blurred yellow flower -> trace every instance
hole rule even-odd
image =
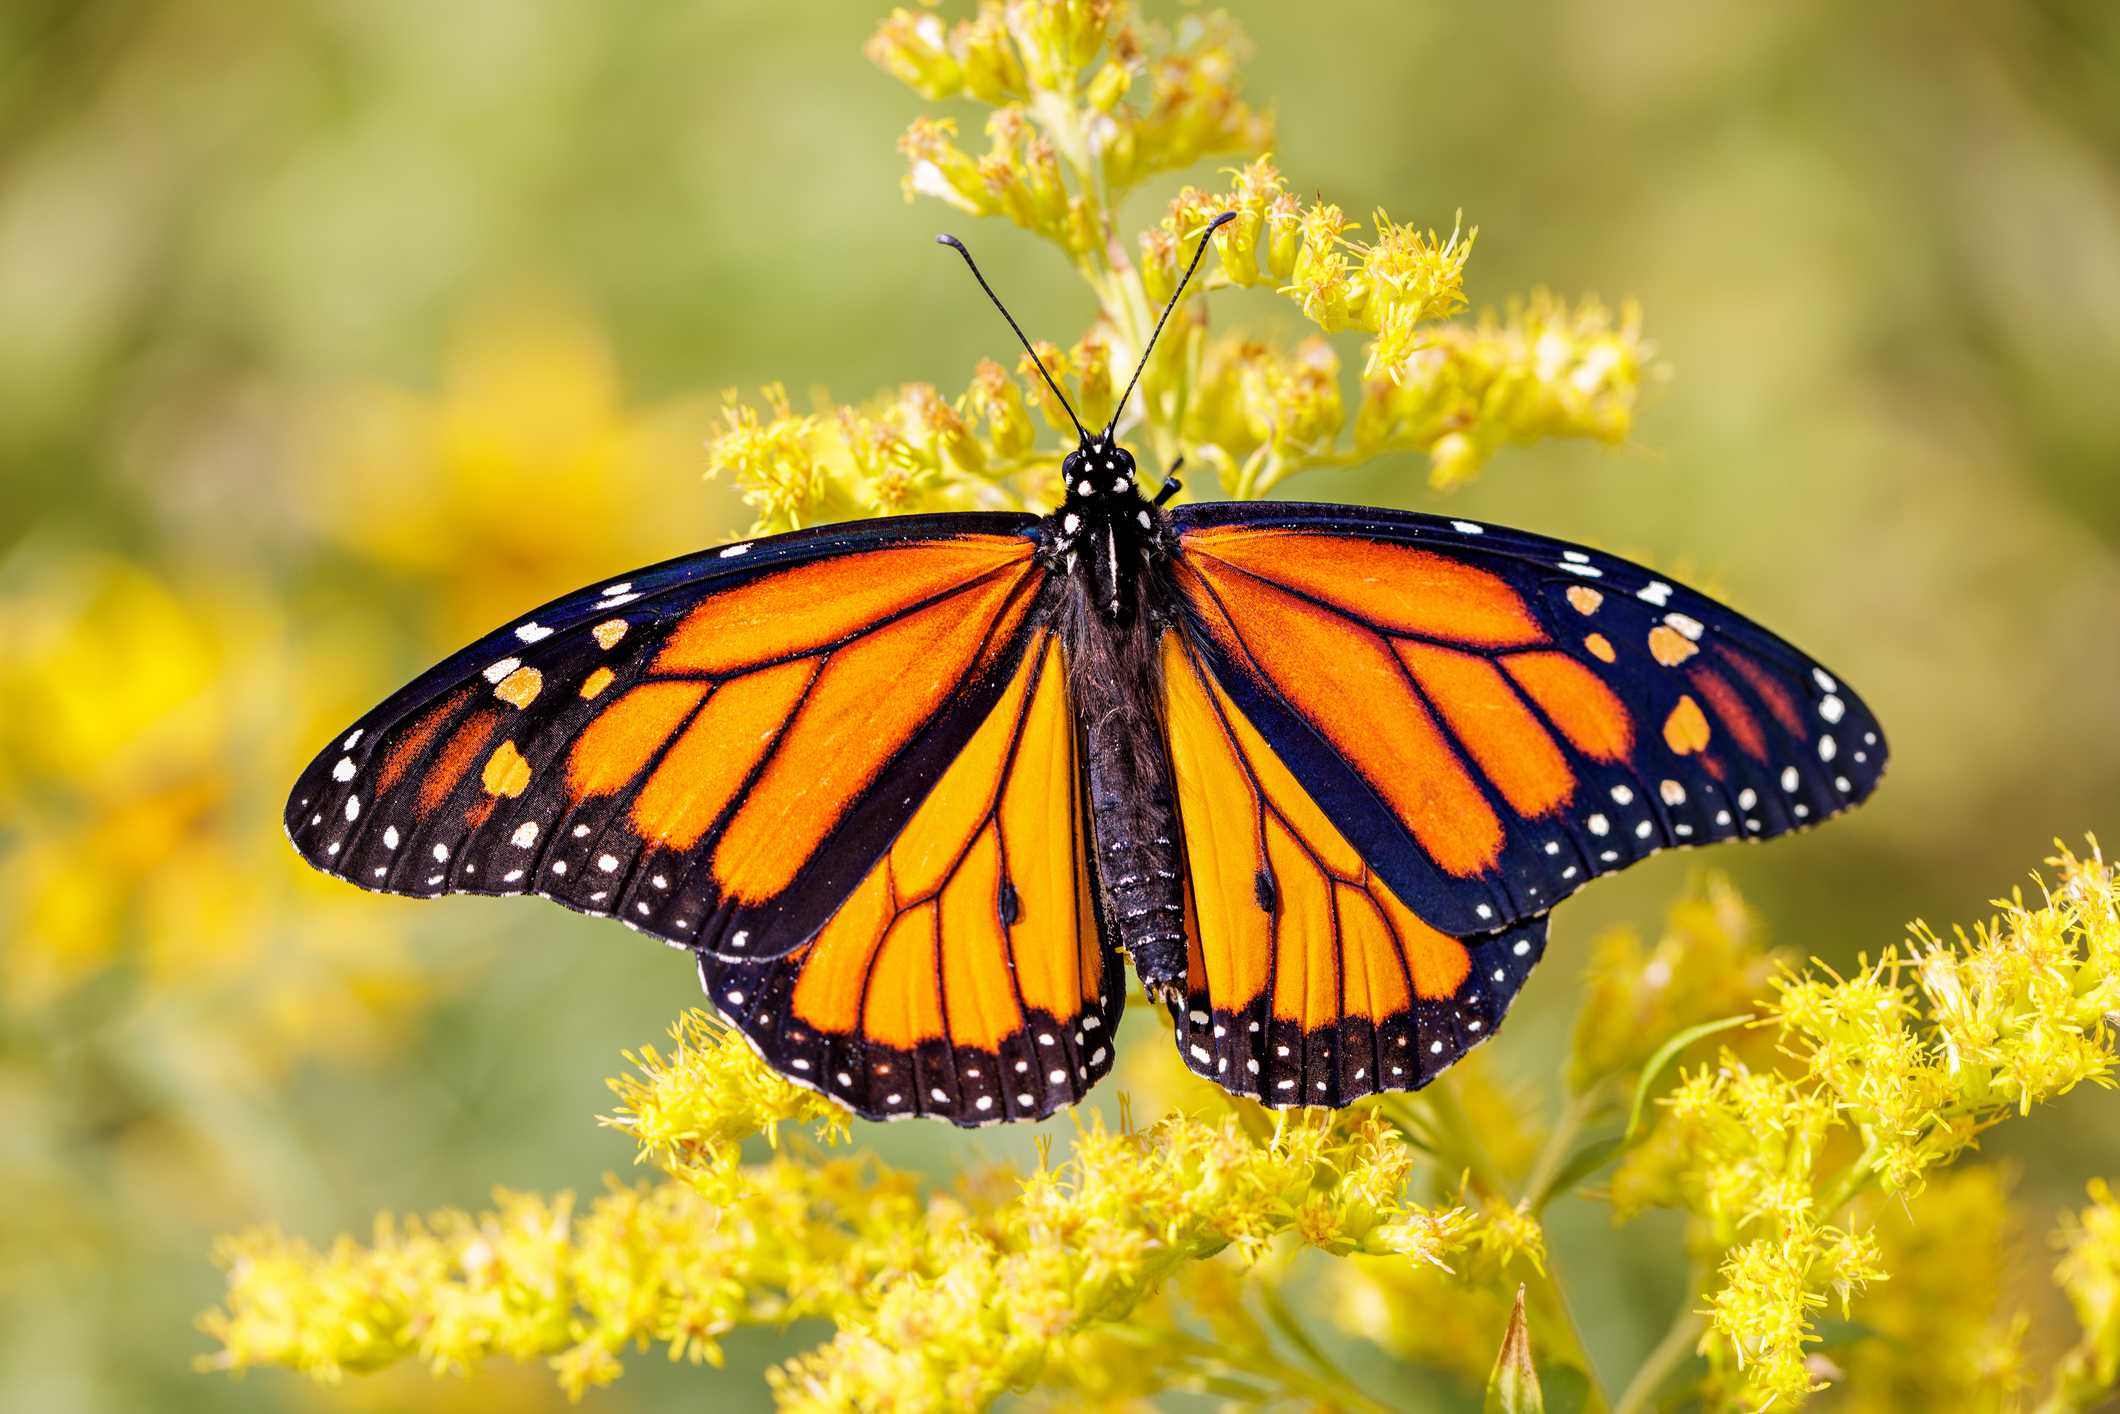
[[[364,569],[432,596],[439,606],[430,623],[434,641],[452,647],[564,588],[682,553],[714,538],[715,509],[692,490],[714,414],[707,399],[685,399],[643,410],[628,404],[614,355],[593,323],[551,300],[494,313],[471,323],[450,351],[434,394],[381,385],[342,389],[323,397],[306,430],[304,480],[316,533],[358,559]]]
[[[172,580],[125,561],[103,559],[30,570],[30,591],[0,601],[13,650],[0,665],[0,776],[11,783],[0,806],[0,836],[13,842],[0,864],[0,969],[8,1013],[25,1018],[115,967],[143,987],[146,1006],[162,997],[222,1005],[240,990],[244,1003],[219,1023],[218,1041],[270,1066],[313,1051],[367,1053],[388,1045],[428,1000],[432,985],[403,952],[390,922],[313,879],[290,858],[276,828],[280,790],[327,721],[335,727],[340,686],[364,661],[360,639],[338,643],[336,660],[309,668],[296,660],[285,623],[252,585]],[[298,904],[306,925],[300,947],[280,947],[285,918]]]

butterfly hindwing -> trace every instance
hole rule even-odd
[[[1277,1105],[1341,1105],[1368,1093],[1418,1088],[1492,1033],[1544,947],[1545,918],[1536,917],[1504,930],[1462,940],[1440,932],[1411,910],[1338,828],[1218,683],[1199,650],[1173,631],[1164,638],[1165,715],[1187,871],[1188,997],[1173,1009],[1181,1052],[1191,1069],[1231,1090]]]
[[[1660,848],[1775,835],[1833,815],[1866,797],[1882,774],[1886,745],[1866,706],[1831,675],[1786,643],[1722,605],[1617,558],[1517,532],[1415,514],[1329,506],[1246,504],[1180,508],[1177,580],[1191,644],[1246,720],[1370,866],[1418,916],[1448,935],[1473,936],[1538,917],[1591,878],[1622,868]]]
[[[839,906],[975,731],[1018,667],[1045,581],[1023,516],[965,514],[906,518],[810,531],[705,552],[555,601],[449,659],[368,714],[304,772],[288,801],[288,832],[309,862],[360,885],[397,893],[539,893],[686,946],[765,957],[799,946]]]
[[[933,1115],[965,1126],[1041,1117],[1079,1099],[1110,1066],[1124,983],[1100,942],[1085,844],[1083,775],[1062,650],[1052,630],[1039,627],[984,720],[900,832],[812,942],[774,959],[701,958],[701,975],[710,999],[776,1069],[876,1120]]]

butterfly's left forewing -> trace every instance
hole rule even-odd
[[[802,944],[845,901],[1019,670],[1046,580],[1021,516],[916,517],[786,536],[705,553],[559,600],[455,656],[367,715],[304,772],[288,800],[288,832],[311,863],[366,887],[407,894],[536,892],[678,943],[727,954],[774,956]]]

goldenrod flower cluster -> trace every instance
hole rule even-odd
[[[490,1212],[379,1221],[369,1243],[342,1239],[323,1251],[268,1230],[229,1239],[219,1255],[230,1276],[226,1305],[204,1323],[223,1348],[215,1367],[278,1363],[324,1379],[409,1359],[457,1373],[488,1357],[547,1358],[571,1393],[614,1378],[627,1346],[661,1344],[675,1358],[716,1361],[719,1337],[738,1324],[818,1313],[839,1323],[835,1338],[774,1375],[785,1408],[968,1408],[1034,1379],[1069,1341],[1124,1318],[1184,1267],[1224,1254],[1255,1264],[1285,1242],[1412,1265],[1504,1261],[1526,1241],[1517,1218],[1409,1200],[1415,1153],[1402,1132],[1376,1112],[1171,1118],[1131,1134],[1088,1123],[1066,1160],[1027,1176],[916,1200],[910,1179],[854,1160],[784,1155],[750,1166],[735,1162],[742,1139],[782,1123],[816,1124],[825,1138],[843,1137],[840,1112],[767,1071],[734,1035],[695,1012],[677,1026],[674,1054],[638,1053],[633,1075],[612,1083],[624,1106],[611,1122],[630,1133],[667,1181],[611,1189],[580,1212],[572,1198],[499,1193]]]
[[[982,151],[954,113],[917,117],[900,140],[908,199],[934,199],[968,215],[1001,217],[1054,243],[1097,299],[1097,315],[1072,346],[1038,349],[1087,424],[1102,425],[1209,220],[1224,210],[1235,212],[1144,374],[1138,408],[1122,411],[1122,431],[1153,461],[1211,467],[1229,496],[1258,495],[1290,475],[1406,451],[1426,457],[1438,488],[1473,478],[1499,449],[1557,436],[1625,443],[1643,387],[1660,372],[1632,305],[1615,315],[1593,299],[1569,302],[1541,290],[1465,321],[1464,275],[1477,232],[1454,224],[1448,236],[1376,211],[1366,226],[1330,201],[1302,202],[1271,157],[1272,123],[1241,92],[1245,37],[1222,13],[1189,13],[1170,29],[1142,18],[1128,0],[988,0],[954,23],[932,10],[893,10],[867,46],[870,59],[931,101],[959,100],[984,109]],[[765,532],[852,514],[924,509],[1046,505],[1073,428],[1027,361],[982,364],[954,397],[922,383],[860,404],[796,408],[777,385],[732,406],[711,445],[710,468],[736,480]],[[1206,333],[1205,295],[1240,287],[1287,298],[1322,334],[1290,345],[1258,335]],[[1183,188],[1160,220],[1130,235],[1117,216],[1120,199],[1153,176],[1218,156],[1236,160],[1223,193]],[[1359,377],[1349,380],[1328,335],[1362,338]]]
[[[1709,1295],[1702,1349],[1751,1402],[1796,1398],[1823,1384],[1808,1348],[1818,1343],[1818,1312],[1839,1306],[1885,1275],[1874,1234],[1847,1216],[1861,1194],[1919,1195],[1929,1174],[1971,1148],[1985,1128],[2086,1083],[2109,1086],[2116,1057],[2111,1021],[2120,980],[2120,893],[2113,870],[2094,849],[2086,858],[2065,849],[2050,863],[2058,875],[2034,903],[2017,894],[1998,904],[1999,916],[1947,942],[1918,925],[1911,941],[1844,978],[1819,965],[1775,978],[1759,1019],[1778,1039],[1778,1054],[1760,1064],[1725,1048],[1716,1061],[1689,1072],[1661,1102],[1655,1129],[1623,1159],[1612,1183],[1621,1215],[1652,1205],[1681,1207],[1698,1220],[1698,1241],[1719,1254],[1719,1284]]]

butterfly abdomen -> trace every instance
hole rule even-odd
[[[1126,950],[1151,997],[1183,995],[1187,964],[1183,884],[1171,771],[1159,705],[1162,700],[1155,619],[1148,609],[1147,575],[1131,575],[1121,584],[1138,597],[1131,612],[1114,621],[1088,602],[1089,584],[1063,618],[1069,635],[1072,685],[1079,708],[1089,788],[1090,828],[1106,936]]]

